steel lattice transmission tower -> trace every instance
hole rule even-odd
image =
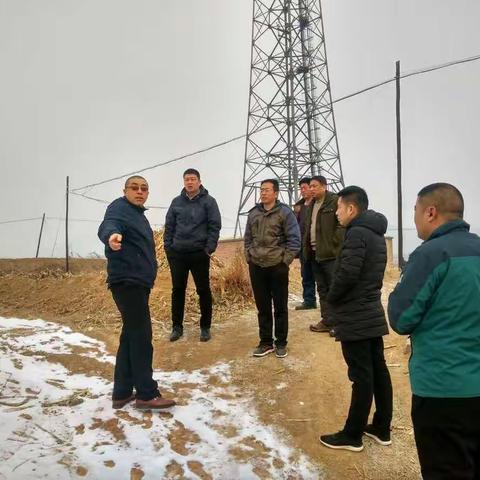
[[[327,178],[330,189],[338,191],[343,182],[328,72],[321,5],[320,0],[253,0],[250,89],[243,183],[235,230],[242,234],[242,220],[259,197],[260,181],[267,178],[278,178],[280,185],[280,200],[291,206],[296,201],[298,180],[302,177],[320,174]]]

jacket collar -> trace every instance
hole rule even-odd
[[[432,240],[433,239],[447,234],[453,231],[458,230],[470,231],[470,225],[463,220],[459,220],[455,220],[447,222],[443,224],[433,231],[429,238],[426,241]]]
[[[184,187],[181,191],[181,196],[182,196],[188,200],[191,201],[193,201],[199,198],[208,194],[208,192],[203,185],[200,185],[200,188],[198,194],[191,198],[187,195],[185,188]]]
[[[323,199],[323,202],[320,208],[322,210],[331,205],[335,199],[336,195],[336,194],[327,190]],[[316,202],[317,201],[313,198],[311,202],[309,205],[312,209]]]
[[[266,214],[270,214],[270,213],[275,211],[280,208],[281,204],[282,203],[278,200],[277,199],[273,207],[269,210],[268,211],[264,209],[263,203],[258,203],[256,206],[260,211]]]
[[[120,198],[129,206],[133,208],[142,213],[146,211],[147,209],[146,207],[142,206],[135,205],[128,201],[126,197],[124,196]]]

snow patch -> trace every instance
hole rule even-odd
[[[132,404],[117,412],[111,408],[112,383],[102,378],[72,372],[47,355],[79,353],[74,349],[82,346],[81,355],[111,364],[115,360],[106,350],[103,343],[60,325],[50,322],[0,317],[0,460],[0,479],[60,479],[75,478],[108,479],[129,478],[133,469],[138,469],[148,478],[161,478],[178,475],[188,479],[211,478],[222,480],[270,478],[283,479],[320,479],[324,475],[306,456],[297,452],[288,445],[280,433],[260,423],[251,399],[230,385],[230,364],[220,363],[200,370],[167,372],[155,370],[155,376],[167,397],[175,398],[179,404],[168,411],[154,413],[137,411]]]

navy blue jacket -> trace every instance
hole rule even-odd
[[[166,216],[164,236],[164,248],[167,253],[172,251],[185,253],[187,252],[204,251],[209,254],[213,253],[217,247],[221,225],[221,217],[219,209],[215,199],[209,195],[207,190],[202,186],[200,186],[200,191],[198,195],[191,199],[187,195],[183,188],[181,194],[173,199]]]
[[[107,208],[104,219],[98,230],[98,237],[105,245],[105,255],[107,259],[107,281],[108,285],[124,282],[139,284],[152,289],[157,273],[157,265],[153,233],[149,223],[144,214],[145,208],[130,203],[124,196],[112,202]],[[121,250],[113,251],[108,244],[108,239],[114,233],[122,234]]]

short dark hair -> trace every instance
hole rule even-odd
[[[327,185],[327,181],[325,177],[321,175],[316,175],[311,177],[310,181],[312,181],[314,180],[326,186]]]
[[[352,204],[356,206],[361,213],[367,210],[369,205],[369,201],[368,196],[365,190],[360,187],[356,186],[349,186],[339,191],[337,195],[345,202]]]
[[[432,203],[440,214],[446,218],[451,220],[458,219],[463,219],[464,209],[464,200],[460,191],[454,186],[448,183],[437,182],[424,187],[418,193],[418,197],[423,201],[427,201]]]
[[[135,175],[128,177],[125,182],[124,187],[125,188],[127,188],[129,184],[129,182],[135,179],[140,179],[145,181],[145,183],[148,183],[145,178],[139,175]]]
[[[279,190],[279,183],[277,179],[266,179],[262,181],[261,182],[261,186],[266,183],[271,183],[275,192],[278,192]]]
[[[192,174],[196,176],[200,181],[200,175],[199,171],[193,168],[188,168],[188,169],[184,171],[183,176],[184,177],[187,175],[192,175]]]
[[[310,177],[304,177],[300,179],[298,183],[300,187],[303,184],[308,184],[309,186],[311,179]]]

